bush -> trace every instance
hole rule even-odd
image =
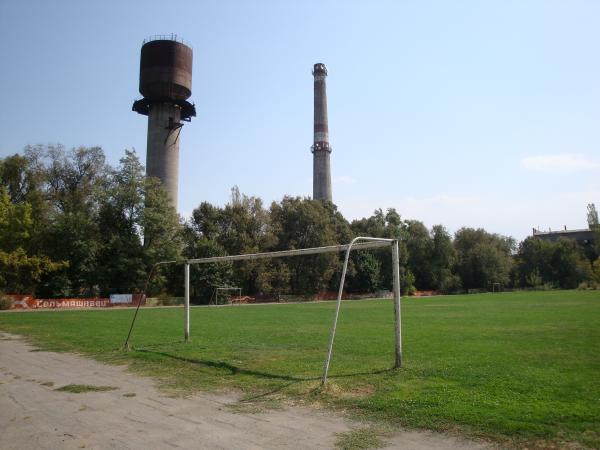
[[[577,288],[579,290],[596,290],[600,289],[600,283],[593,281],[587,281],[580,283]]]
[[[0,310],[7,310],[11,308],[12,304],[12,300],[8,297],[2,293],[0,293]]]
[[[164,295],[162,295],[158,297],[158,304],[162,306],[171,306],[180,305],[184,303],[184,301],[182,297],[175,297]]]
[[[532,289],[532,290],[537,291],[549,291],[559,287],[557,285],[556,287],[553,283],[547,282],[540,285],[533,286]]]
[[[413,273],[408,269],[400,268],[400,278],[401,292],[403,296],[409,295],[413,295],[416,291],[415,282],[415,277]]]
[[[459,293],[462,289],[462,284],[459,275],[448,275],[443,279],[439,290],[443,293],[448,294]]]

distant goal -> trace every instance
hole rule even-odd
[[[228,286],[215,286],[213,294],[209,303],[209,305],[223,305],[228,304],[239,303],[242,296],[242,290],[240,287]]]

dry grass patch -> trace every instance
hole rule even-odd
[[[385,434],[384,431],[372,426],[373,427],[367,427],[355,429],[344,433],[338,433],[335,445],[336,449],[343,450],[362,450],[382,448],[386,446],[387,442],[383,440],[381,436]]]
[[[79,385],[81,384],[69,384],[56,389],[54,390],[61,392],[78,393],[97,392],[101,392],[110,391],[118,389],[117,387],[109,386]]]

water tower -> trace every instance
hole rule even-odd
[[[191,95],[193,50],[174,34],[169,36],[154,36],[144,41],[141,50],[139,90],[143,98],[134,102],[132,109],[137,113],[148,116],[146,171],[147,176],[156,177],[162,182],[169,196],[172,205],[177,211],[179,159],[179,141],[183,121],[189,121],[196,116],[195,105],[187,101]]]

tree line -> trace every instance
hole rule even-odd
[[[139,292],[145,288],[150,268],[159,261],[305,248],[348,243],[356,235],[392,238],[399,240],[403,296],[420,289],[451,293],[476,289],[557,287],[568,288],[600,282],[599,239],[594,245],[582,246],[567,238],[550,243],[530,236],[518,244],[513,238],[473,228],[461,228],[452,236],[442,224],[428,229],[421,221],[404,219],[394,208],[376,210],[370,217],[347,221],[332,203],[287,196],[266,207],[260,198],[244,195],[236,187],[232,188],[230,201],[223,207],[201,202],[188,219],[183,220],[169,204],[167,195],[157,179],[147,178],[135,152],[126,150],[117,166],[108,165],[101,147],[77,148],[68,151],[61,146],[27,146],[23,152],[0,159],[0,291],[33,294],[40,297],[77,297]],[[272,297],[284,294],[311,296],[321,291],[336,290],[340,279],[342,254],[323,254],[291,258],[271,259],[194,266],[191,272],[192,295],[198,302],[207,302],[217,286],[240,286],[245,294]],[[385,249],[352,252],[347,277],[347,291],[361,293],[389,290],[392,284],[390,251]],[[149,295],[181,295],[183,284],[182,268],[167,265],[153,277],[148,287]]]

